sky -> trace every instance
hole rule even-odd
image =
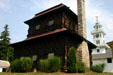
[[[0,0],[0,32],[2,32],[4,28],[3,27],[7,24],[9,25],[9,29],[11,41],[11,43],[13,43],[21,41],[27,38],[28,31],[28,27],[29,28],[27,24],[24,24],[24,20],[25,21],[32,18],[35,14],[47,9],[54,6],[59,4],[62,3],[69,7],[76,15],[77,13],[77,0]],[[91,32],[93,29],[94,24],[95,26],[96,18],[94,17],[98,16],[99,18],[99,22],[103,27],[106,33],[106,37],[105,38],[106,42],[108,42],[113,41],[113,9],[112,11],[113,4],[113,0],[85,0],[86,16],[87,32],[87,39],[92,42],[93,42],[93,38],[91,34]]]

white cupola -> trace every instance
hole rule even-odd
[[[99,46],[105,45],[105,39],[104,38],[106,34],[103,29],[102,26],[98,21],[98,16],[96,16],[96,24],[94,25],[94,29],[91,33],[93,36],[94,45],[95,43],[98,47]]]
[[[91,33],[93,37],[93,41],[95,45],[96,43],[97,47],[96,49],[93,49],[92,53],[95,54],[105,53],[106,52],[106,48],[110,47],[105,43],[105,36],[106,34],[103,29],[102,26],[98,21],[98,16],[96,16],[96,24],[94,25],[94,29]]]

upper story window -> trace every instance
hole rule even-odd
[[[98,40],[97,39],[96,44],[100,44],[100,41]]]
[[[36,25],[36,30],[39,30],[40,29],[40,25]]]
[[[96,38],[100,37],[99,36],[99,34],[96,34]]]
[[[48,23],[48,26],[52,26],[54,24],[54,20],[50,20]]]
[[[107,63],[112,63],[112,58],[107,58]]]

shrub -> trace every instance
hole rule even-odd
[[[77,59],[76,52],[74,47],[71,47],[69,50],[67,58],[67,68],[68,72],[78,72]]]
[[[92,65],[91,70],[98,73],[102,73],[104,69],[105,65],[106,64],[98,64],[93,66]]]
[[[26,72],[31,71],[33,63],[32,59],[28,57],[23,57],[22,59],[18,59],[14,60],[11,64],[11,71],[14,72]]]
[[[60,70],[61,66],[61,59],[59,57],[55,56],[50,56],[52,57],[48,58],[49,64],[49,71],[52,72],[58,72],[56,71]]]
[[[19,59],[15,59],[17,60],[12,61],[11,66],[11,71],[14,72],[23,72],[22,69],[23,68],[22,65],[22,61],[19,60]]]
[[[23,69],[24,72],[30,72],[32,68],[33,64],[33,62],[31,58],[29,57],[24,57],[20,59],[22,61]]]
[[[83,73],[88,71],[89,70],[87,66],[82,62],[77,60],[77,55],[76,51],[74,47],[71,47],[69,50],[67,58],[67,68],[68,72],[72,72],[70,73],[76,72]]]
[[[45,72],[58,72],[56,71],[60,70],[61,66],[61,59],[59,57],[55,56],[51,56],[50,58],[46,59],[41,59],[39,63],[40,71]]]
[[[80,73],[84,73],[89,71],[88,67],[85,65],[85,63],[79,61],[77,65],[78,67],[78,72]]]
[[[44,72],[48,72],[49,68],[49,64],[48,59],[41,59],[39,63],[39,67],[40,71]]]

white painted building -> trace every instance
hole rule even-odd
[[[97,47],[97,48],[92,50],[92,64],[94,65],[98,64],[105,63],[105,67],[104,72],[113,72],[113,58],[112,49],[105,43],[105,39],[104,39],[106,34],[103,29],[101,24],[99,24],[98,19],[98,17],[95,18],[97,18],[96,23],[94,26],[94,30],[90,33],[93,35],[93,40],[95,45],[96,43]]]

